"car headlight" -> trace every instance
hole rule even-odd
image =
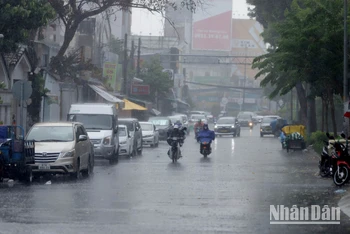
[[[152,135],[147,135],[143,136],[143,138],[152,137],[154,136]]]
[[[232,125],[231,128],[234,128],[236,126]]]
[[[121,141],[120,144],[123,145],[127,143],[126,141]]]
[[[110,145],[111,141],[111,136],[107,136],[109,137],[105,137],[103,140],[103,144],[106,145]]]
[[[74,155],[74,150],[70,150],[72,151],[65,152],[61,152],[59,157],[62,158],[67,158],[75,156]]]
[[[216,124],[214,127],[215,128],[217,128]]]

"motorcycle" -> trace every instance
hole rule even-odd
[[[339,142],[329,143],[329,141],[324,141],[324,146],[322,150],[321,157],[320,161],[319,162],[320,176],[323,177],[333,176],[333,172],[336,167],[336,162],[338,158],[337,152],[339,153],[341,150],[341,146]],[[329,135],[329,133],[326,133],[327,137],[330,141],[335,139],[334,137]]]
[[[333,181],[337,186],[341,186],[345,184],[349,179],[350,161],[350,157],[348,151],[348,138],[347,140],[345,136],[342,132],[341,136],[345,139],[346,139],[346,145],[343,144],[339,142],[336,143],[340,145],[337,148],[334,144],[337,158],[336,162],[336,166],[334,169],[334,174]]]
[[[181,137],[170,137],[171,143],[170,150],[169,148],[168,154],[169,158],[174,162],[178,162],[176,161],[181,158],[181,152],[180,147],[182,147],[183,142],[183,138]]]
[[[203,140],[200,139],[199,141],[200,141],[202,151],[201,149],[201,153],[204,157],[205,158],[209,155],[211,154],[210,143],[212,142],[209,142],[206,140],[205,139]]]

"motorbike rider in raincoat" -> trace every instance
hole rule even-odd
[[[204,124],[203,127],[203,129],[198,133],[197,140],[200,142],[208,142],[210,153],[211,151],[211,143],[214,139],[215,141],[215,132],[210,130],[209,129],[208,124]],[[203,146],[204,145],[200,144],[200,153],[202,153]]]
[[[173,142],[172,137],[176,137],[181,138],[183,139],[180,141],[179,140],[180,148],[183,145],[186,133],[186,129],[176,124],[177,125],[174,125],[173,129],[169,129],[167,133],[167,142],[171,147]],[[168,154],[169,156],[169,152],[168,150]],[[180,154],[181,156],[181,152],[180,150]]]

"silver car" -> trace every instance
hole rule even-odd
[[[94,166],[94,148],[83,125],[77,122],[51,122],[49,123],[37,123],[32,127],[26,137],[27,140],[35,140],[35,164],[32,165],[33,173],[48,174],[69,174],[75,178],[80,178],[81,171],[84,176],[88,176],[92,173]]]

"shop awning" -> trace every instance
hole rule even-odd
[[[123,103],[123,101],[114,96],[110,94],[106,91],[100,86],[89,84],[90,87],[100,96],[107,101],[111,103]]]
[[[125,104],[125,108],[124,106],[123,110],[141,110],[143,111],[148,109],[144,107],[130,101],[126,99],[123,99],[123,100]]]

